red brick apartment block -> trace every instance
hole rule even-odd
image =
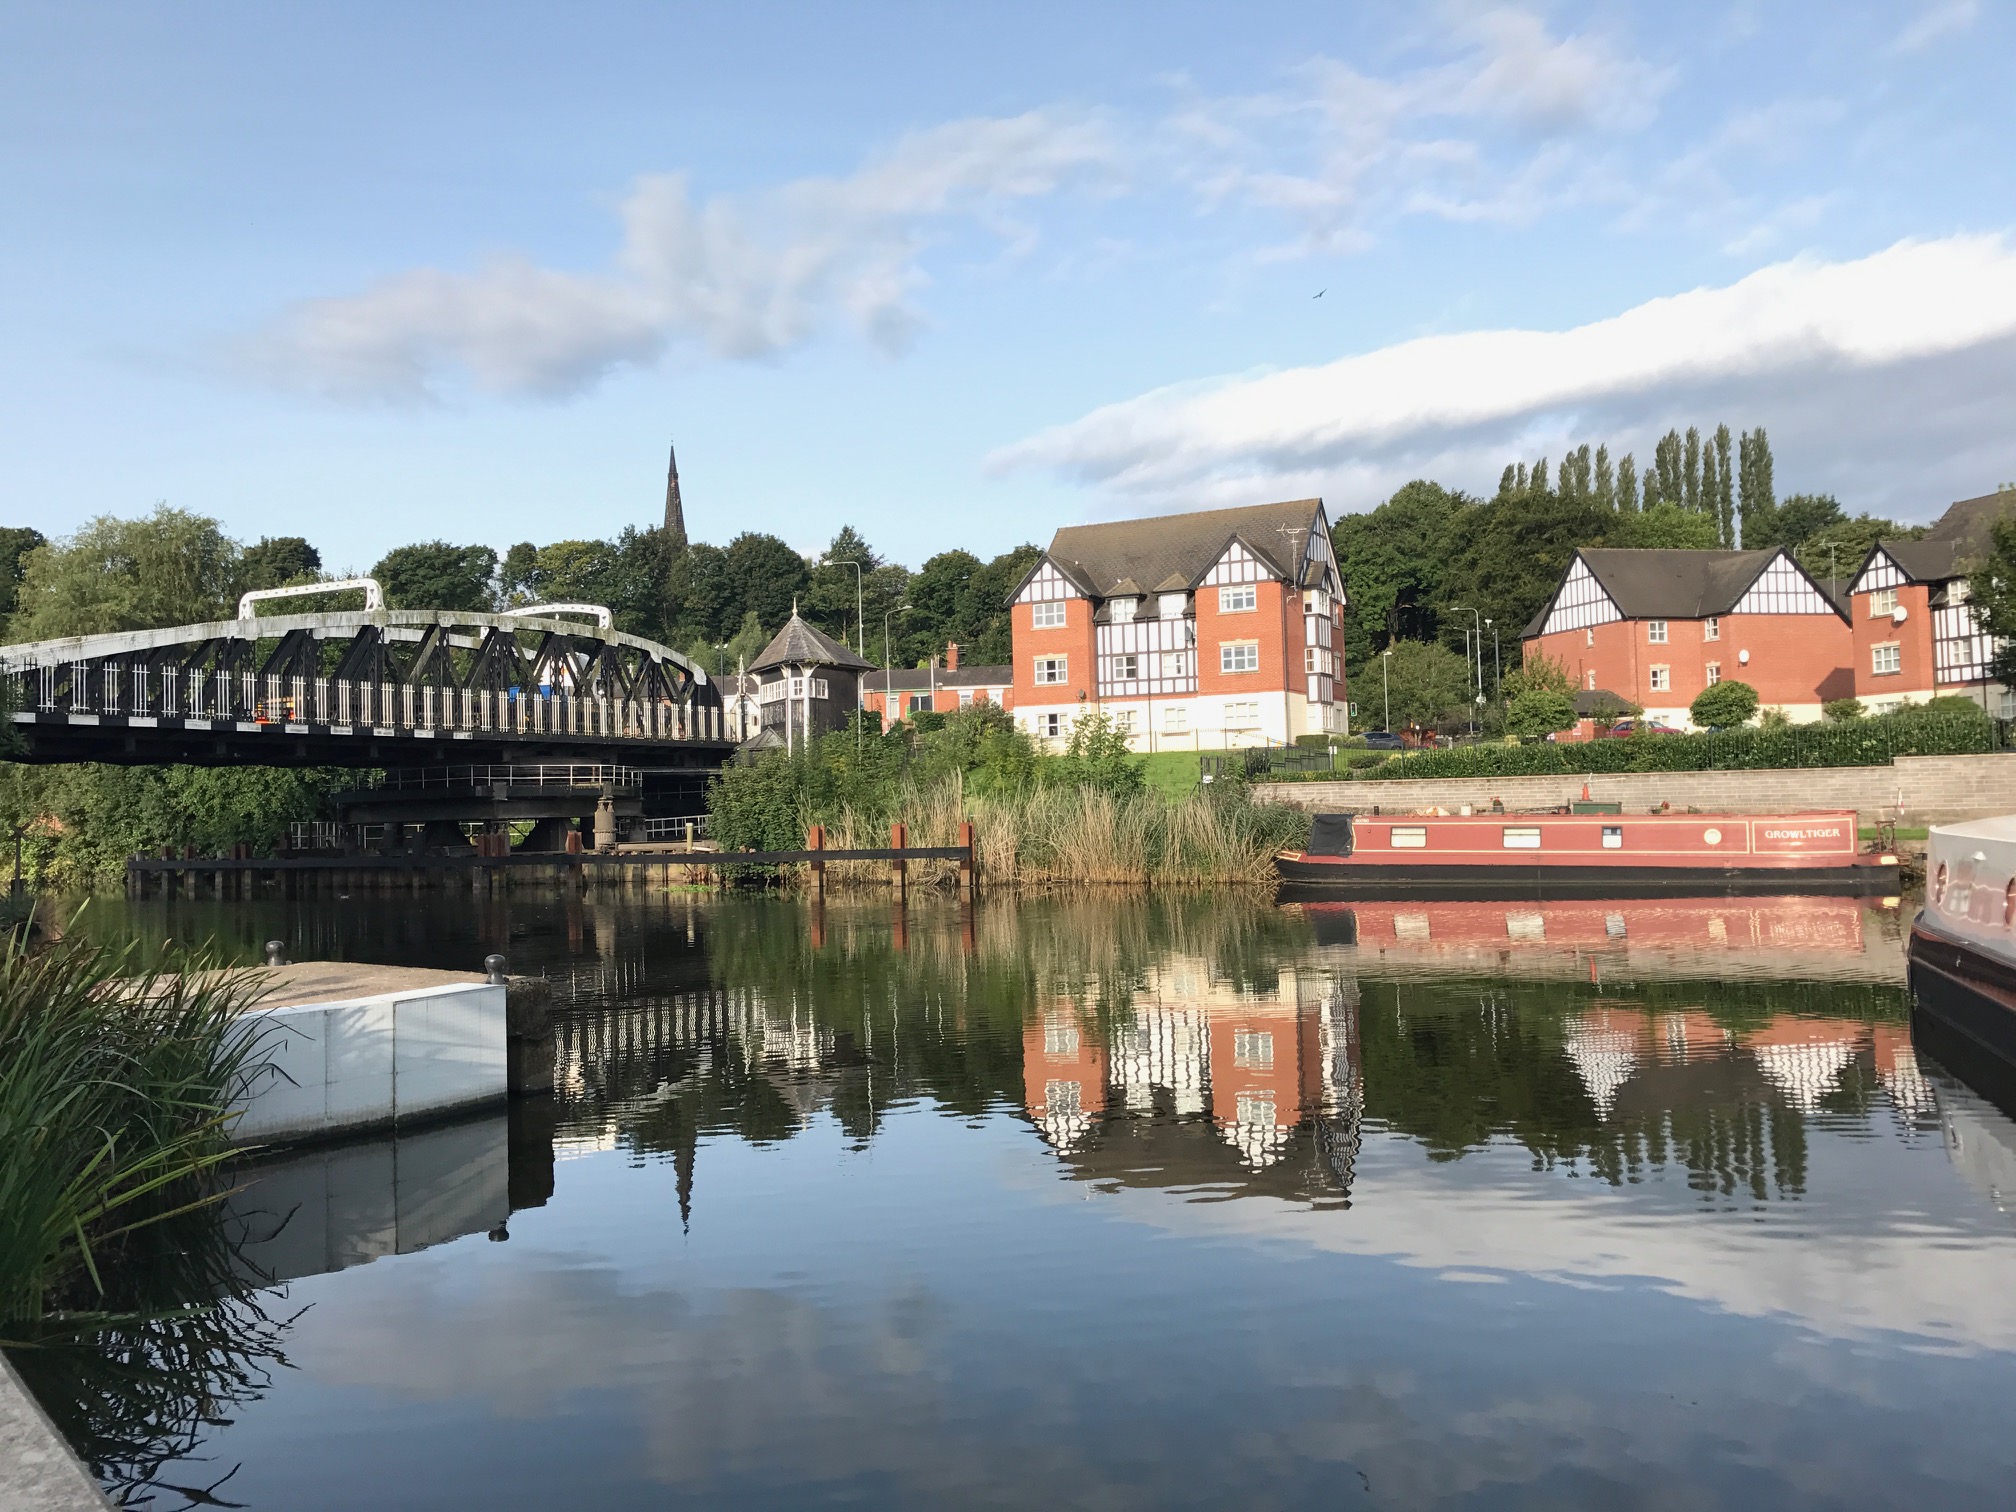
[[[1346,730],[1342,628],[1345,598],[1322,501],[1313,499],[1061,529],[1013,596],[1013,705],[1019,722],[1042,742],[1062,744],[1082,713],[1102,711],[1126,730],[1136,750],[1204,750],[1291,742],[1299,736]]]
[[[1582,693],[1605,692],[1644,709],[1647,716],[1687,728],[1689,704],[1705,687],[1724,679],[1742,680],[1756,689],[1764,706],[1781,708],[1796,721],[1817,720],[1823,702],[1853,694],[1852,639],[1845,598],[1830,592],[1783,549],[1753,551],[1586,549],[1577,552],[1554,595],[1523,632],[1526,655],[1541,654],[1566,667]]]

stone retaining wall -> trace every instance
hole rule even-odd
[[[1317,811],[1369,811],[1373,805],[1404,812],[1436,805],[1454,811],[1463,803],[1486,808],[1495,796],[1511,809],[1544,808],[1582,797],[1585,782],[1591,799],[1622,802],[1627,811],[1646,811],[1665,801],[1674,807],[1741,813],[1854,808],[1865,824],[1884,817],[1912,827],[2016,812],[2016,752],[1985,755],[1902,757],[1885,766],[1653,773],[1581,774],[1536,777],[1424,779],[1399,781],[1255,783],[1254,797]]]

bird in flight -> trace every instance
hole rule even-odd
[[[1326,289],[1317,291],[1319,292],[1311,298],[1318,299],[1322,298],[1327,291],[1327,286]]]

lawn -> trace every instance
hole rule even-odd
[[[1173,798],[1186,795],[1198,788],[1200,767],[1197,754],[1188,752],[1162,752],[1142,756],[1148,787]]]

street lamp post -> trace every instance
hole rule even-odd
[[[828,559],[831,565],[844,565],[853,567],[857,575],[857,653],[865,656],[865,629],[863,619],[864,608],[863,589],[862,564],[854,559]]]
[[[1384,713],[1384,730],[1391,735],[1390,700],[1390,661],[1393,651],[1390,645],[1382,652],[1382,694]]]
[[[1471,612],[1476,630],[1474,645],[1476,658],[1474,668],[1476,688],[1476,706],[1483,703],[1483,686],[1481,648],[1482,644],[1482,621],[1480,611],[1470,606],[1450,605],[1452,612]],[[1466,663],[1468,650],[1472,643],[1470,631],[1465,631],[1466,647]],[[1477,722],[1473,716],[1473,732],[1477,727]]]
[[[1502,664],[1498,631],[1492,619],[1486,618],[1482,623],[1493,630],[1494,665],[1493,688],[1493,695],[1502,700]]]

